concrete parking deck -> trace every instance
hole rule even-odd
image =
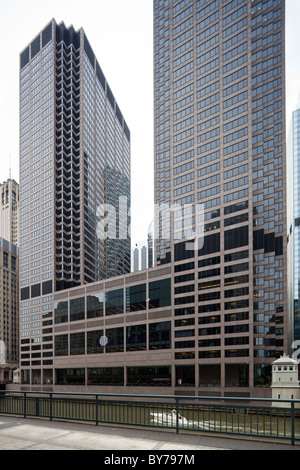
[[[187,434],[183,433],[178,435],[174,433],[141,429],[131,429],[113,426],[98,426],[87,424],[26,419],[4,416],[0,416],[0,450],[93,450],[102,451],[110,457],[109,451],[128,451],[132,451],[151,451],[151,455],[162,451],[180,453],[195,451],[236,450],[300,450],[300,446],[292,446],[287,442],[262,442],[255,440],[242,440],[238,438],[225,438],[217,436],[206,436]]]

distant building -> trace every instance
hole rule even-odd
[[[139,269],[139,249],[136,247],[133,252],[133,271],[138,271]]]
[[[0,237],[15,245],[19,246],[19,184],[15,180],[9,179],[0,185]]]
[[[148,229],[148,238],[147,242],[148,254],[148,268],[150,268],[154,267],[154,222],[152,222]]]
[[[18,258],[18,247],[0,237],[0,381],[12,381],[12,371],[18,367],[19,353],[19,293],[18,270],[19,261]]]
[[[152,222],[148,229],[147,240],[140,241],[139,243],[136,243],[132,253],[132,272],[136,271],[148,269],[154,267],[154,222]]]
[[[133,250],[133,260],[132,271],[134,272],[147,269],[148,267],[148,252],[147,247],[143,244],[136,244],[134,249]]]
[[[147,250],[147,249],[146,245],[141,248],[141,270],[144,270],[148,268]]]

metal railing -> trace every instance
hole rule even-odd
[[[94,394],[47,392],[10,391],[0,394],[0,415],[17,415],[26,418],[46,418],[52,420],[68,420],[90,422],[90,423],[148,427],[172,430],[178,432],[193,432],[226,434],[263,439],[273,438],[287,440],[293,445],[300,440],[300,400],[283,400],[240,398],[176,396]]]

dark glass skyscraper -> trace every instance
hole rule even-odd
[[[181,340],[175,343],[176,357],[192,369],[196,386],[218,386],[224,390],[242,386],[251,389],[269,384],[271,374],[270,362],[291,349],[288,340],[286,192],[285,69],[285,0],[154,0],[155,178],[155,202],[159,207],[170,208],[162,237],[162,225],[158,217],[156,236],[156,264],[172,264],[173,277],[174,315],[178,326],[174,334]],[[203,242],[196,251],[187,250],[184,237],[203,234]],[[197,213],[197,204],[203,211],[203,216]]]
[[[91,47],[83,29],[76,31],[52,20],[20,54],[20,265],[21,309],[21,365],[32,366],[51,365],[53,296],[55,292],[130,272],[130,236],[125,237],[123,224],[128,226],[128,218],[119,214],[120,200],[125,197],[129,211],[130,203],[130,131]],[[98,226],[104,212],[98,209],[106,203],[115,209],[115,226],[123,232],[123,237],[114,232],[114,239],[99,236]],[[22,348],[25,343],[35,345],[34,360],[30,360],[30,354],[26,354],[26,361],[22,361]],[[47,352],[41,350],[41,342]]]

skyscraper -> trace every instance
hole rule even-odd
[[[52,358],[53,293],[65,289],[130,272],[130,236],[124,237],[124,226],[128,223],[127,214],[120,214],[120,201],[125,199],[130,207],[130,132],[113,94],[82,28],[76,31],[52,20],[20,54],[20,195],[21,217],[20,230],[21,346],[31,344],[35,351],[34,355],[26,354],[26,361],[20,363],[27,366],[51,365]],[[115,227],[123,236],[99,236],[98,226],[104,215],[107,203],[115,210]]]
[[[133,272],[138,271],[140,269],[139,264],[139,248],[136,246],[133,251]]]
[[[133,264],[132,271],[135,272],[141,270],[146,270],[148,267],[148,252],[147,248],[142,241],[141,243],[137,244],[133,250]]]
[[[151,268],[154,266],[153,252],[154,242],[154,222],[152,222],[149,227],[148,230],[147,242],[148,256],[148,267]]]
[[[293,112],[292,125],[292,143],[293,165],[293,238],[293,255],[291,258],[291,263],[293,266],[293,306],[292,304],[294,320],[294,337],[296,341],[300,341],[300,264],[299,266],[300,258],[300,142],[299,138],[300,122],[300,109]]]
[[[19,184],[10,178],[0,185],[0,344],[0,350],[2,350],[0,361],[0,381],[11,381],[13,372],[18,367],[19,355],[19,254],[18,250],[19,238]],[[5,365],[3,362],[4,357]]]
[[[228,392],[236,387],[245,387],[252,390],[257,386],[264,387],[271,382],[271,361],[290,350],[288,338],[287,270],[286,175],[285,90],[285,0],[223,0],[154,0],[155,176],[155,202],[158,207],[155,252],[156,264],[172,264],[174,315],[176,321],[175,336],[181,339],[175,343],[175,358],[181,360],[190,381],[212,393],[216,386]],[[201,239],[195,250],[187,249],[186,237]]]
[[[19,245],[19,186],[17,182],[11,179],[9,179],[1,184],[0,185],[0,237],[15,245]]]
[[[18,268],[19,261],[18,254],[18,247],[0,237],[0,381],[11,381],[13,371],[18,367],[19,355],[19,291]]]

